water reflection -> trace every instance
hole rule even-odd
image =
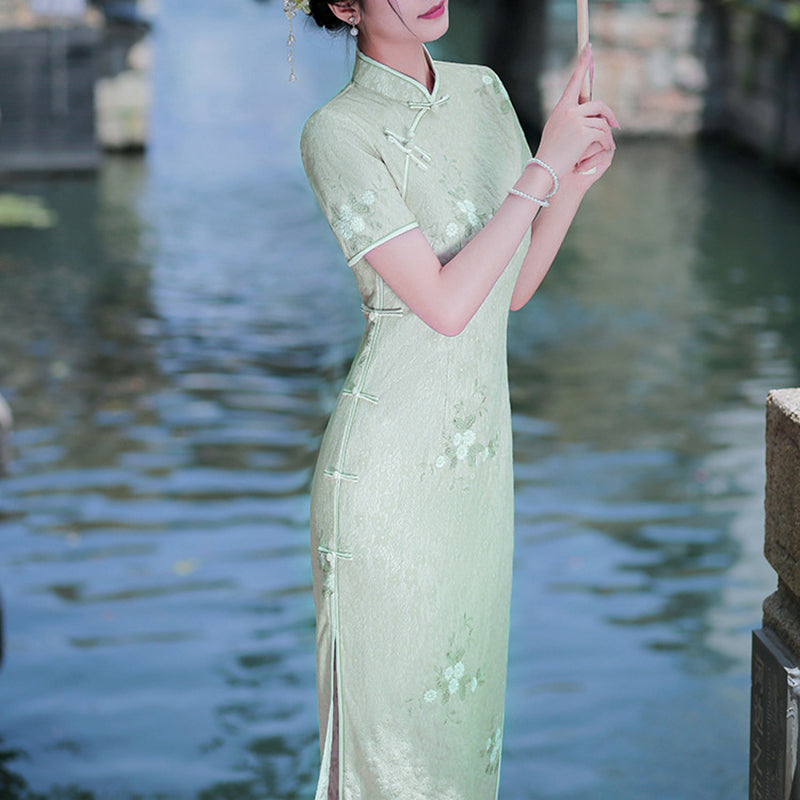
[[[100,179],[34,186],[61,215],[52,231],[4,233],[0,265],[0,388],[17,412],[12,474],[0,486],[1,575],[8,631],[6,661],[0,674],[0,788],[9,798],[311,798],[319,762],[308,534],[308,481],[320,436],[364,326],[355,285],[303,179],[295,147],[304,116],[339,87],[350,70],[336,42],[298,38],[296,85],[263,79],[284,70],[284,21],[251,3],[237,8],[206,0],[187,9],[164,7],[160,25],[153,150],[144,162],[109,158]],[[515,432],[517,532],[502,797],[726,797],[745,793],[749,633],[775,580],[762,559],[763,399],[771,387],[798,384],[800,285],[788,266],[798,191],[734,151],[643,141],[620,146],[614,168],[588,196],[551,275],[531,304],[511,315],[509,364]]]

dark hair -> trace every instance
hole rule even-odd
[[[326,0],[310,0],[310,4],[311,15],[318,26],[333,31],[345,30],[348,27],[346,23],[335,15],[330,8],[331,3]],[[339,5],[349,5],[345,2],[333,3]]]
[[[358,4],[359,0],[310,0],[309,4],[312,17],[319,27],[335,32],[345,29],[349,27],[345,22],[337,17],[332,11],[330,5],[336,5],[345,6]],[[392,1],[387,0],[387,2],[397,16],[408,27]]]

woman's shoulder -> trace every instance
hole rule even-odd
[[[331,141],[343,135],[357,135],[362,130],[358,120],[362,119],[349,101],[352,84],[348,83],[345,87],[329,100],[310,114],[303,124],[300,138],[301,148],[318,141],[326,146],[330,146]]]
[[[444,79],[445,78],[458,79],[474,83],[478,83],[485,82],[483,78],[487,77],[500,82],[500,78],[492,68],[486,65],[478,63],[471,63],[433,59],[434,64]]]
[[[443,81],[458,91],[473,93],[477,99],[481,97],[494,99],[499,110],[504,114],[511,108],[511,100],[503,81],[494,69],[487,65],[476,63],[466,63],[447,61],[433,61],[442,75]]]
[[[348,82],[339,92],[311,113],[304,124],[319,125],[327,124],[334,125],[338,123],[346,123],[347,119],[350,115],[348,111],[350,95],[353,86],[352,82]]]

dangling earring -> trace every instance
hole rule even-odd
[[[351,15],[350,19],[349,17],[349,22],[351,26],[350,30],[350,34],[355,37],[358,35],[358,30],[354,23],[354,15]]]

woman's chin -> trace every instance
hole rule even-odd
[[[422,36],[421,41],[428,42],[435,41],[442,37],[449,29],[449,20],[447,17],[447,11],[443,17],[444,23],[436,30],[429,33],[425,32],[423,38]]]

